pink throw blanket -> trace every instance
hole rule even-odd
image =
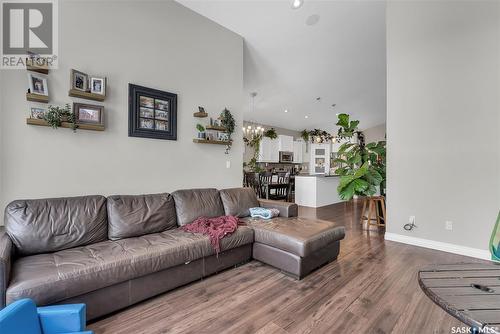
[[[220,240],[224,237],[233,233],[237,228],[239,223],[239,219],[234,216],[222,216],[220,217],[212,218],[200,217],[191,223],[181,227],[182,230],[194,233],[200,233],[209,236],[211,244],[217,255],[220,251]]]

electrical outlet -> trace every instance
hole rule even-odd
[[[415,224],[415,220],[416,220],[415,216],[409,216],[409,223],[411,224]]]
[[[445,224],[445,229],[447,230],[451,230],[449,231],[453,230],[453,222],[451,221],[446,221]]]

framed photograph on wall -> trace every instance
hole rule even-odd
[[[106,78],[91,77],[90,80],[90,92],[96,94],[102,95],[106,95]]]
[[[129,84],[129,137],[138,137],[169,140],[177,140],[177,94],[167,92],[141,86]]]
[[[43,108],[33,107],[31,108],[30,109],[30,118],[35,119],[44,119],[46,111],[47,110]]]
[[[78,103],[73,103],[73,110],[75,114],[76,124],[93,124],[104,125],[104,107],[99,105],[95,105]]]
[[[29,72],[28,77],[30,93],[48,96],[48,87],[47,78],[45,75],[33,72]]]
[[[75,89],[81,91],[87,92],[88,90],[88,83],[89,77],[87,74],[77,70],[73,69],[71,69],[70,81],[70,85],[71,89]]]

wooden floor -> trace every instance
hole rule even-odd
[[[383,233],[362,231],[358,225],[360,210],[359,203],[347,203],[316,210],[301,208],[299,215],[330,220],[346,227],[346,238],[341,243],[341,251],[338,260],[321,268],[301,281],[297,281],[262,263],[253,261],[151,299],[94,323],[88,326],[97,333],[254,333],[264,334],[313,333],[452,333],[452,326],[467,327],[431,302],[418,287],[417,272],[420,267],[433,263],[474,262],[474,259],[383,240]]]

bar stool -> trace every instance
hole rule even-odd
[[[381,196],[371,196],[365,198],[363,204],[361,215],[360,224],[363,224],[366,220],[367,225],[376,226],[385,226],[386,218],[385,197]],[[366,216],[366,210],[368,210],[368,214]]]

